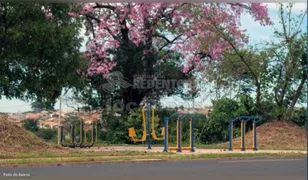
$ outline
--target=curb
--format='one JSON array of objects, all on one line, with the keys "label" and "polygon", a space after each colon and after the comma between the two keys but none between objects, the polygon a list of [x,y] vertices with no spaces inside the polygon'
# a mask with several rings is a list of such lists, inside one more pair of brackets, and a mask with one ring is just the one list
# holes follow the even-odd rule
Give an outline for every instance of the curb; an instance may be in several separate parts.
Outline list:
[{"label": "curb", "polygon": [[140,163],[161,162],[167,162],[188,161],[200,161],[205,160],[209,161],[226,160],[242,160],[263,159],[289,159],[300,158],[304,158],[304,156],[261,156],[257,157],[230,157],[212,158],[208,158],[188,159],[164,159],[143,159],[129,160],[109,161],[78,161],[74,162],[54,163],[33,164],[10,164],[0,165],[0,168],[10,168],[23,167],[27,167],[56,166],[74,165],[95,164],[102,164],[123,163]]}]

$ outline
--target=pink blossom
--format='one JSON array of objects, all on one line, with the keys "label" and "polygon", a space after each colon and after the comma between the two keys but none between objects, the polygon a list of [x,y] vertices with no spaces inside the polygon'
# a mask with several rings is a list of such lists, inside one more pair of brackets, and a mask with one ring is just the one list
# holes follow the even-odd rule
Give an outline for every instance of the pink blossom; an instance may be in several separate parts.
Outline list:
[{"label": "pink blossom", "polygon": [[80,15],[77,13],[73,12],[69,12],[68,15],[72,17],[78,17]]},{"label": "pink blossom", "polygon": [[[186,73],[194,68],[199,71],[206,70],[206,65],[202,59],[195,54],[204,53],[208,54],[212,57],[204,59],[209,62],[220,59],[223,53],[232,49],[228,41],[218,33],[218,29],[232,38],[237,47],[242,47],[248,40],[244,30],[240,30],[240,18],[244,13],[248,13],[252,15],[256,21],[259,21],[263,25],[271,25],[266,6],[258,3],[254,3],[242,6],[231,4],[216,4],[202,3],[190,4],[191,7],[184,7],[179,3],[169,4],[171,3],[144,3],[140,4],[136,3],[103,3],[101,4],[113,6],[115,10],[104,8],[92,8],[97,4],[93,3],[85,3],[80,13],[84,14],[91,11],[101,22],[93,24],[96,37],[87,47],[91,63],[88,69],[88,75],[109,73],[116,65],[116,60],[109,59],[110,55],[108,50],[118,48],[123,37],[122,31],[128,29],[128,40],[138,46],[144,46],[149,42],[153,42],[155,35],[158,34],[164,35],[169,38],[167,34],[173,37],[183,34],[184,35],[175,40],[173,44],[165,47],[181,53],[184,60],[184,65],[180,67]],[[151,45],[152,48],[158,48],[164,40],[161,39]],[[147,55],[151,50],[144,50],[142,54]],[[200,15],[195,15],[195,9],[200,10]],[[159,25],[166,27],[161,32]],[[99,56],[100,62],[97,61]]]},{"label": "pink blossom", "polygon": [[120,45],[120,42],[118,41],[116,41],[116,47],[117,49]]},{"label": "pink blossom", "polygon": [[45,14],[45,17],[48,19],[52,19],[54,16],[53,17],[52,13],[49,13]]},{"label": "pink blossom", "polygon": [[268,11],[267,7],[258,3],[252,3],[251,8],[251,12],[255,18],[256,20],[260,21],[260,24],[264,26],[266,25],[270,25],[273,23],[270,20],[269,16],[268,18]]}]

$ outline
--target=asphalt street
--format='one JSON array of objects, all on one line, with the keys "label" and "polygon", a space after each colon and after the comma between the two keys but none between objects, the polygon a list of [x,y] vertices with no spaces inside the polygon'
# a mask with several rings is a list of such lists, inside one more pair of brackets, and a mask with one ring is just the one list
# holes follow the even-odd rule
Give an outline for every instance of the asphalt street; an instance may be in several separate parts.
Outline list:
[{"label": "asphalt street", "polygon": [[26,167],[4,168],[0,168],[1,174],[1,179],[52,179],[56,180],[65,179],[75,179],[73,180],[81,179],[85,180],[98,179],[104,180],[115,179],[123,180],[138,179],[146,180],[151,179],[160,180],[165,179],[172,180],[187,179],[191,180],[195,179],[210,180],[214,180],[218,179],[225,180],[239,180],[243,179],[248,180],[256,179],[267,180],[279,180],[283,179],[290,180],[306,180],[306,159],[304,158],[271,159],[263,158],[257,159],[235,160],[205,160],[183,161],[157,162],[149,162],[119,163],[71,165]]}]

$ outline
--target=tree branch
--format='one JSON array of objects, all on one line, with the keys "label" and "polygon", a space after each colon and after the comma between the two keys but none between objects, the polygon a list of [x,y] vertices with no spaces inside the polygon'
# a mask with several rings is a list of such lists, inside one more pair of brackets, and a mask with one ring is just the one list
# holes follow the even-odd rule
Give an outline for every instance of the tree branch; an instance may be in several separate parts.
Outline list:
[{"label": "tree branch", "polygon": [[[88,18],[95,20],[98,24],[101,23],[101,20],[93,15],[94,14],[88,13],[83,15],[87,16],[85,17]],[[107,27],[105,27],[105,28],[114,39],[119,41],[119,38],[115,36],[111,33],[111,30]],[[92,20],[88,21],[93,25],[91,21]]]},{"label": "tree branch", "polygon": [[237,6],[250,10],[252,9],[248,6],[240,3],[227,3],[233,6]]},{"label": "tree branch", "polygon": [[94,26],[90,19],[87,17],[86,18],[89,23],[90,24],[93,37],[93,38],[97,37],[95,35]]},{"label": "tree branch", "polygon": [[97,3],[95,4],[97,5],[92,8],[102,8],[109,9],[113,11],[115,10],[115,7],[110,5],[104,5]]},{"label": "tree branch", "polygon": [[159,49],[160,52],[162,49],[170,44],[172,44],[183,35],[181,34],[179,35],[172,40],[170,40],[166,37],[162,35],[158,34],[155,34],[154,37],[159,37],[165,40],[167,43],[160,48]]}]

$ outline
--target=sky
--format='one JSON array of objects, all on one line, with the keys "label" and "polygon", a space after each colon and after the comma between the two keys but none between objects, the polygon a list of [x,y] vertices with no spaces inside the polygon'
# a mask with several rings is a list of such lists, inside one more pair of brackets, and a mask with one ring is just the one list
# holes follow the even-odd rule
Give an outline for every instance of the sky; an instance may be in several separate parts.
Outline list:
[{"label": "sky", "polygon": [[[251,45],[263,43],[269,41],[274,40],[273,36],[274,28],[269,26],[265,27],[259,25],[259,23],[254,21],[250,15],[244,15],[241,20],[242,24],[241,29],[247,29],[247,33],[249,36],[249,44]],[[9,100],[3,97],[0,101],[0,112],[4,112],[17,113],[31,110],[30,103],[32,102],[26,102],[16,99]],[[163,100],[163,105],[173,106],[176,104],[173,102],[177,102],[176,105],[179,106],[183,105],[184,106],[189,105],[187,104],[191,102],[187,102],[179,98],[175,97],[168,97]],[[269,11],[269,15],[274,24],[278,24],[278,11],[276,3],[267,3]],[[198,107],[211,106],[211,96],[207,97],[208,96],[202,96],[195,100],[194,106]],[[306,10],[306,3],[298,3],[293,6],[293,13],[299,13],[303,10]],[[307,20],[305,18],[304,23],[302,28],[306,33]],[[68,110],[69,108],[63,104],[62,105],[63,110]],[[58,109],[59,107],[59,102],[57,102],[55,108]],[[85,49],[84,45],[81,50]]]}]

